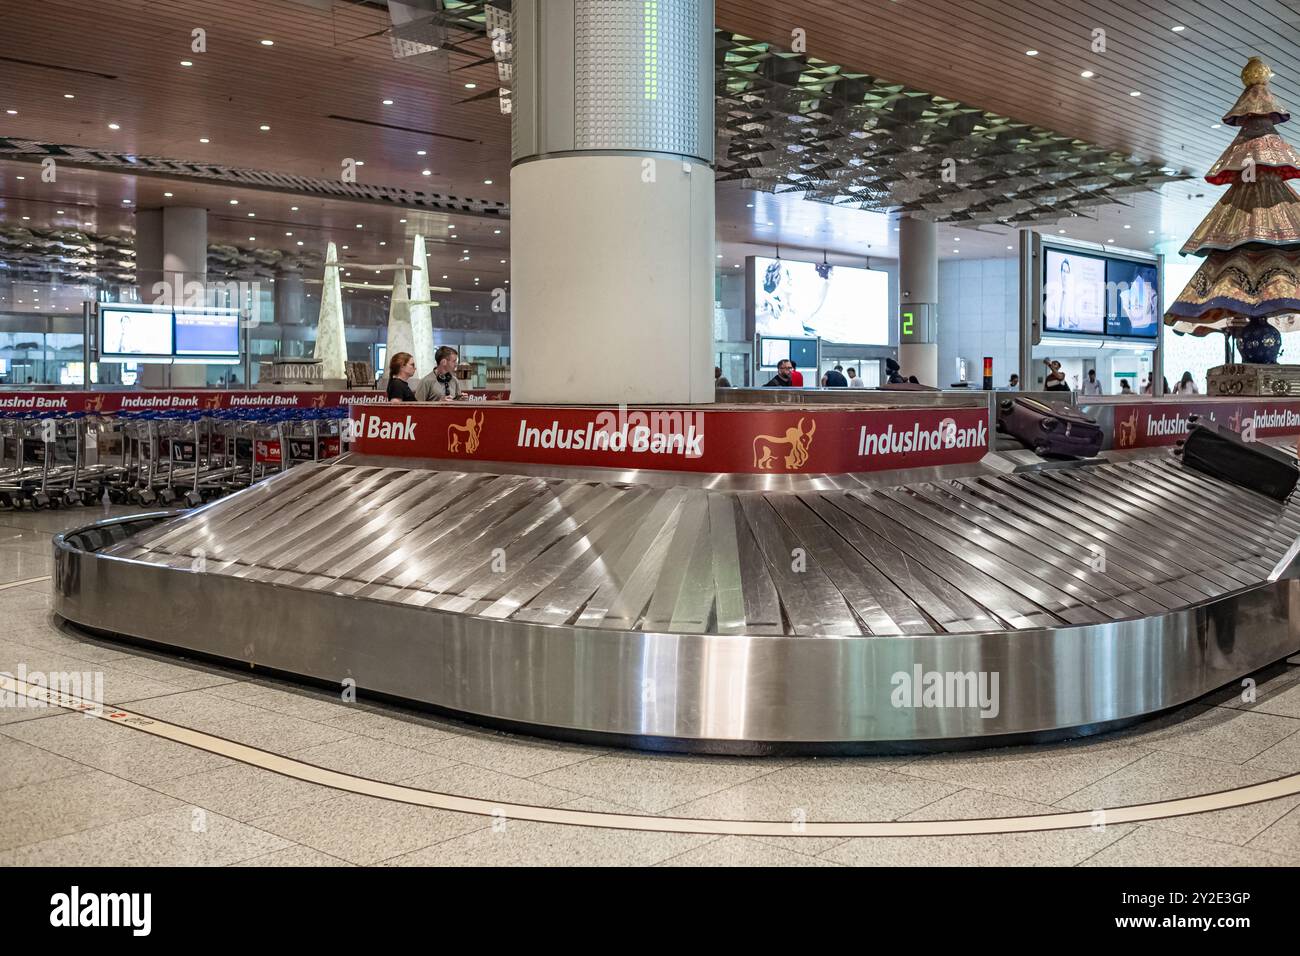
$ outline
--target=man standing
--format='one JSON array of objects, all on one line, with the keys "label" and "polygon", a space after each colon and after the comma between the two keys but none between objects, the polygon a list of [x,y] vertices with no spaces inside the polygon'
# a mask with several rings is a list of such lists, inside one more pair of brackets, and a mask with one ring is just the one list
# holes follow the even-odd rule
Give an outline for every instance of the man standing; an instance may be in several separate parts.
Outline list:
[{"label": "man standing", "polygon": [[847,374],[849,381],[849,387],[854,388],[864,388],[865,386],[863,381],[858,375],[856,368],[849,368]]},{"label": "man standing", "polygon": [[722,374],[722,368],[715,366],[715,388],[731,388],[732,386],[728,379]]},{"label": "man standing", "polygon": [[1008,389],[1018,389],[1020,383],[1018,373],[1011,373],[1008,384]]},{"label": "man standing", "polygon": [[778,363],[777,370],[777,374],[770,380],[766,383],[765,387],[795,387],[792,376],[793,368],[793,363],[789,360],[782,360]]},{"label": "man standing", "polygon": [[848,387],[848,381],[844,376],[842,366],[838,365],[824,373],[822,383],[823,387]]},{"label": "man standing", "polygon": [[1096,378],[1096,373],[1095,369],[1088,369],[1087,380],[1083,385],[1082,393],[1087,396],[1098,396],[1103,394],[1102,384]]},{"label": "man standing", "polygon": [[419,381],[415,392],[417,401],[453,401],[461,398],[461,387],[455,373],[459,358],[458,351],[449,346],[440,346],[435,353],[435,369]]}]

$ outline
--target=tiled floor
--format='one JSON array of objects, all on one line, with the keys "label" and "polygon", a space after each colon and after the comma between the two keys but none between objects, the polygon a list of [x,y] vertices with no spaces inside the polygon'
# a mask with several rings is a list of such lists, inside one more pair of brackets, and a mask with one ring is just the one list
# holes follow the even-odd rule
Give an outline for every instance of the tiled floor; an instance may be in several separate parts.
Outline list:
[{"label": "tiled floor", "polygon": [[107,701],[133,711],[356,776],[507,804],[653,816],[788,821],[790,837],[628,831],[474,815],[342,792],[246,765],[213,753],[61,710],[0,706],[0,865],[544,865],[802,866],[943,864],[1267,866],[1300,864],[1300,796],[1146,823],[998,835],[853,837],[800,836],[802,822],[959,820],[1086,811],[1238,788],[1300,771],[1300,668],[1286,666],[1258,676],[1255,701],[1223,691],[1168,717],[1104,737],[1058,745],[918,757],[762,759],[641,754],[500,735],[461,723],[270,680],[89,637],[48,614],[48,582],[5,588],[5,584],[50,574],[49,534],[101,516],[98,510],[0,514],[0,670],[101,672]]}]

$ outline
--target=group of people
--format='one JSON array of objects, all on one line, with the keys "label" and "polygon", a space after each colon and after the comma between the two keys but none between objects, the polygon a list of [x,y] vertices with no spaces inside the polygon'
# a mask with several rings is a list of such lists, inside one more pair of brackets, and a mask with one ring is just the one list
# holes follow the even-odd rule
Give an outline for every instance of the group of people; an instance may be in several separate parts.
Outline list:
[{"label": "group of people", "polygon": [[[823,374],[820,383],[821,387],[840,388],[865,388],[864,382],[859,376],[856,368],[846,369],[838,364]],[[792,360],[787,359],[778,362],[776,374],[766,383],[764,387],[803,387],[804,382],[803,377]],[[720,369],[714,368],[719,382],[725,382]]]},{"label": "group of people", "polygon": [[[1059,361],[1046,358],[1045,363],[1049,370],[1044,382],[1044,391],[1071,391]],[[1164,395],[1194,395],[1200,393],[1190,371],[1185,371],[1176,386],[1171,389],[1167,378],[1162,379]],[[1104,394],[1102,383],[1097,379],[1095,369],[1088,369],[1086,381],[1082,384],[1081,391],[1084,396],[1098,396]],[[1119,395],[1130,395],[1134,393],[1127,379],[1120,379]],[[1141,389],[1141,394],[1152,395],[1152,382],[1148,377]],[[1015,388],[1019,387],[1019,377],[1013,373],[1008,387]]]},{"label": "group of people", "polygon": [[460,359],[458,351],[450,346],[441,346],[435,353],[435,369],[418,381],[413,389],[410,383],[418,372],[413,356],[407,352],[398,352],[390,358],[387,378],[386,393],[389,400],[395,402],[455,401],[461,397],[461,385],[454,372]]}]

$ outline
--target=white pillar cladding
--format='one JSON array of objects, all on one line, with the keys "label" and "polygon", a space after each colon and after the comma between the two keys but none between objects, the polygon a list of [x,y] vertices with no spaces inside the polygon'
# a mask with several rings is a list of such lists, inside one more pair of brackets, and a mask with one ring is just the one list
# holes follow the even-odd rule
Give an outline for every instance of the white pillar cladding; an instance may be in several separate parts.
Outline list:
[{"label": "white pillar cladding", "polygon": [[939,279],[938,274],[937,223],[908,217],[899,220],[899,276],[900,316],[910,308],[919,315],[923,313],[928,316],[925,331],[910,338],[900,333],[899,360],[903,376],[915,375],[923,385],[943,387],[949,382],[939,382],[938,345],[936,340]]},{"label": "white pillar cladding", "polygon": [[[394,279],[392,288],[386,338],[387,348],[386,355],[390,357],[400,352],[414,353],[410,304],[407,292],[407,286],[403,260],[399,259],[397,263],[398,267],[394,272]],[[426,374],[428,370],[420,367],[417,358],[417,373],[421,375]]]},{"label": "white pillar cladding", "polygon": [[713,401],[714,201],[713,145],[713,0],[516,0],[513,8],[514,92],[514,163],[511,175],[511,302],[512,400],[528,403],[697,403]]},{"label": "white pillar cladding", "polygon": [[411,281],[409,316],[413,344],[410,350],[415,358],[419,376],[425,376],[434,369],[435,342],[432,322],[430,280],[424,238],[421,234],[414,237],[413,267]]},{"label": "white pillar cladding", "polygon": [[327,379],[346,379],[346,338],[340,276],[336,244],[331,241],[328,245],[322,288],[322,297],[315,344],[314,357],[323,362],[323,376]]},{"label": "white pillar cladding", "polygon": [[[142,302],[168,302],[175,306],[185,306],[199,287],[204,289],[204,302],[211,302],[206,294],[208,237],[206,208],[166,207],[162,209],[137,209],[135,242],[138,280]],[[204,365],[162,365],[144,364],[140,376],[140,383],[147,386],[193,387],[206,385],[207,369]],[[166,282],[166,292],[160,286]]]}]

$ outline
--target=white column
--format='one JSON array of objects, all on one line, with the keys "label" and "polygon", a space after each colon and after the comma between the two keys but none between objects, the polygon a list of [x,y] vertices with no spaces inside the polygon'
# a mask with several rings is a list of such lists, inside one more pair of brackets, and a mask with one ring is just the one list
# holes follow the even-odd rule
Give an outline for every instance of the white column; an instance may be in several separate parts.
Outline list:
[{"label": "white column", "polygon": [[318,322],[314,353],[314,357],[324,363],[323,375],[326,380],[345,379],[346,344],[340,273],[336,244],[331,241],[328,245],[323,279],[321,307]]},{"label": "white column", "polygon": [[414,241],[413,266],[412,272],[409,319],[412,337],[412,352],[420,376],[426,375],[434,369],[435,345],[432,320],[431,283],[429,275],[424,236],[416,235]]},{"label": "white column", "polygon": [[512,400],[529,403],[700,403],[713,401],[712,327],[714,290],[713,57],[713,2],[707,0],[515,0],[513,21],[515,65],[514,160],[511,177],[511,314]]},{"label": "white column", "polygon": [[[933,317],[929,324],[931,333],[937,332],[938,279],[937,223],[911,218],[902,218],[899,222],[899,278],[900,314],[910,308],[919,314],[926,311]],[[899,362],[904,376],[915,375],[923,385],[942,387],[947,383],[939,382],[938,347],[935,334],[927,334],[908,342],[900,337]]]}]

